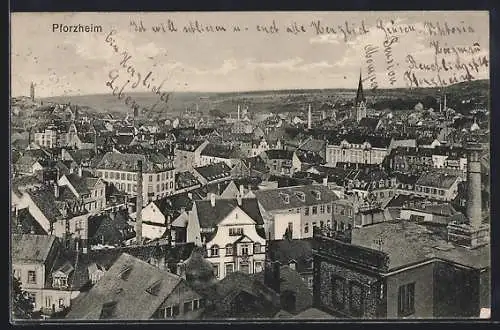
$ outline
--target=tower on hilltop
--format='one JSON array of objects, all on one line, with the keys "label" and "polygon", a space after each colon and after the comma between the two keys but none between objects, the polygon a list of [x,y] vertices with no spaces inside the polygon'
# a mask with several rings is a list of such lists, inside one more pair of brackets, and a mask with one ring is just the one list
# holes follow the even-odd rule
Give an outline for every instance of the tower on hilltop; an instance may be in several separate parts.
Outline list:
[{"label": "tower on hilltop", "polygon": [[359,122],[364,118],[366,117],[367,110],[366,109],[366,99],[364,95],[363,88],[361,70],[360,71],[359,80],[354,107],[355,107],[355,111],[356,121]]}]

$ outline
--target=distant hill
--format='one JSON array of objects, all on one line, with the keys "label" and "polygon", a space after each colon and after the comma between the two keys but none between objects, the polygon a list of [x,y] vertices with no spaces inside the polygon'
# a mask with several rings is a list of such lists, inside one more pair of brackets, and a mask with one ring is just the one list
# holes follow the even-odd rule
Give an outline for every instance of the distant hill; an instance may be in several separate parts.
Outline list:
[{"label": "distant hill", "polygon": [[[289,111],[305,110],[307,104],[311,103],[314,109],[318,109],[325,104],[329,104],[333,107],[348,106],[355,96],[356,89],[305,89],[298,90],[255,91],[243,92],[212,93],[194,92],[173,92],[170,97],[169,104],[156,108],[154,112],[159,112],[166,117],[177,115],[188,109],[194,109],[198,106],[199,110],[205,113],[217,109],[217,113],[221,114],[236,113],[237,105],[248,106],[249,112],[273,112],[277,113]],[[406,110],[411,109],[420,101],[426,107],[438,107],[439,88],[398,88],[394,89],[365,90],[368,102],[376,109]],[[467,111],[475,107],[482,106],[486,107],[489,99],[489,80],[478,80],[476,81],[459,83],[446,88],[448,106],[458,111]],[[88,107],[98,112],[122,113],[133,112],[122,101],[110,94],[99,94],[95,95],[67,96],[50,97],[42,100],[50,102],[77,104]],[[157,96],[151,93],[129,93],[138,103],[145,107],[150,107],[158,101]]]}]

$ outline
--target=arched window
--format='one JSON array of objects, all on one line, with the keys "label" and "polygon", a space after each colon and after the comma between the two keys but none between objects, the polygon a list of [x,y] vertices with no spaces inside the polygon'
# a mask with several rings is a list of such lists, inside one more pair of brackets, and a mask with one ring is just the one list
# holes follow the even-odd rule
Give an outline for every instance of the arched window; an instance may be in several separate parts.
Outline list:
[{"label": "arched window", "polygon": [[218,256],[219,254],[219,247],[218,245],[214,245],[210,248],[210,252],[211,256]]},{"label": "arched window", "polygon": [[232,244],[227,244],[225,248],[226,250],[226,256],[232,256],[234,254],[233,249],[233,248]]}]

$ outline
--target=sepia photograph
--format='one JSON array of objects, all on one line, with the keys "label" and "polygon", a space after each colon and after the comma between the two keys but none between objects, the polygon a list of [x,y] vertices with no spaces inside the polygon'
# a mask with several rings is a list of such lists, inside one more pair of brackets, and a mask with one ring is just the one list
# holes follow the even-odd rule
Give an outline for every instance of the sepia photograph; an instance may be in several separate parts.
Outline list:
[{"label": "sepia photograph", "polygon": [[270,321],[458,320],[491,319],[490,182],[490,22],[489,11],[335,11],[211,12],[12,12],[10,18],[9,191],[10,195],[9,296],[11,322],[151,322]]}]

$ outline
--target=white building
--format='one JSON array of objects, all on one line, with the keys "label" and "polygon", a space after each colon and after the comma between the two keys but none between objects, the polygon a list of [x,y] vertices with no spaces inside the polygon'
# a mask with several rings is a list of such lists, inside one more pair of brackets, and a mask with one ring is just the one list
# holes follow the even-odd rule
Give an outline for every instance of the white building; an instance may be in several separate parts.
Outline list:
[{"label": "white building", "polygon": [[216,277],[221,279],[231,272],[240,271],[247,273],[256,273],[262,271],[264,267],[266,242],[262,218],[255,198],[243,198],[239,196],[235,199],[217,199],[212,194],[210,200],[196,201],[190,213],[187,231],[187,242],[194,242],[199,245],[203,241],[207,250],[207,258],[213,265]]}]

